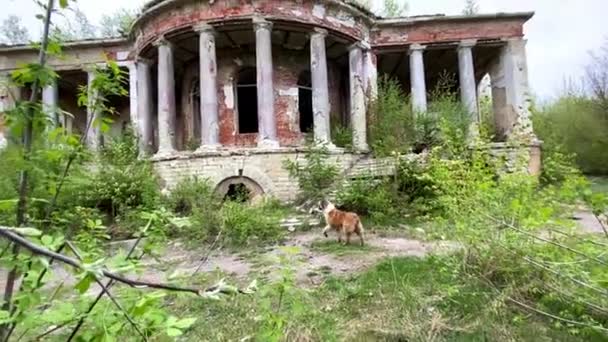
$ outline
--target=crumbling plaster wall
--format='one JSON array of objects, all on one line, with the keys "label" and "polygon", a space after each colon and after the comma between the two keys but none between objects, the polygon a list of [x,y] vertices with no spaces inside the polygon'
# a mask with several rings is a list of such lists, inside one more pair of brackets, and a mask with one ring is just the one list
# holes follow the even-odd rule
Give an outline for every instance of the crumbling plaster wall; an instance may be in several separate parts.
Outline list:
[{"label": "crumbling plaster wall", "polygon": [[237,20],[257,15],[266,17],[270,19],[304,23],[326,28],[338,32],[354,40],[360,40],[367,31],[371,23],[368,17],[353,7],[343,3],[330,1],[320,2],[312,0],[259,0],[255,1],[237,0],[224,0],[222,1],[193,1],[189,2],[179,1],[167,2],[147,12],[136,24],[136,37],[135,50],[140,51],[164,34],[175,30],[186,29],[203,21],[216,22],[226,21],[228,19]]},{"label": "crumbling plaster wall", "polygon": [[[310,70],[309,54],[308,50],[288,50],[275,46],[273,52],[275,102],[274,106],[279,142],[281,146],[298,146],[303,144],[304,137],[299,128],[300,116],[298,103],[299,99],[297,82],[301,73]],[[257,145],[257,133],[238,133],[238,122],[236,87],[236,80],[239,70],[246,67],[255,67],[255,54],[251,52],[244,53],[238,50],[227,49],[217,51],[218,75],[218,97],[220,136],[220,143],[225,146],[243,146],[252,147]],[[186,136],[181,140],[188,141],[194,132],[201,132],[195,126],[201,122],[196,117],[200,111],[192,110],[190,95],[191,89],[198,78],[198,62],[193,62],[185,67],[186,72],[181,83],[185,90],[181,92],[181,116],[184,122],[177,127]],[[331,112],[337,120],[342,114],[342,102],[339,78],[343,75],[336,62],[328,61]]]}]

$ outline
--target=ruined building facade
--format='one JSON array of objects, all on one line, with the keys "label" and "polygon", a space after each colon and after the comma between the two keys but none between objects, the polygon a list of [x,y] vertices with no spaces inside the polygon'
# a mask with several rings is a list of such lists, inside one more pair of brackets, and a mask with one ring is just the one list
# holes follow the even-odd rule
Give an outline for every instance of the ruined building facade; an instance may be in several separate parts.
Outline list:
[{"label": "ruined building facade", "polygon": [[[96,114],[78,106],[76,100],[78,87],[92,83],[94,67],[112,58],[128,72],[130,97],[110,99],[120,115],[114,117],[111,131],[104,134],[94,127],[87,142],[93,150],[111,135],[120,135],[129,124],[138,135],[140,152],[150,155],[165,186],[169,188],[185,176],[196,175],[207,178],[223,193],[241,182],[254,194],[267,194],[286,200],[294,198],[298,185],[283,168],[283,160],[300,158],[306,132],[330,146],[330,156],[349,173],[366,172],[386,172],[386,164],[369,156],[367,138],[367,106],[376,97],[378,76],[385,74],[397,79],[410,94],[415,111],[423,114],[427,109],[427,95],[446,73],[456,75],[456,88],[473,121],[479,121],[478,85],[484,75],[490,75],[497,141],[492,148],[507,153],[514,148],[527,151],[531,173],[539,169],[539,149],[530,122],[527,66],[523,26],[533,13],[521,13],[466,16],[426,16],[390,19],[379,18],[362,8],[345,1],[333,0],[226,0],[222,1],[156,0],[148,4],[136,21],[129,38],[80,41],[66,44],[64,57],[50,60],[50,66],[60,75],[58,81],[43,91],[43,103],[49,111],[59,108],[75,115],[60,117],[59,123],[75,133],[82,132]],[[36,51],[28,46],[0,46],[0,77],[5,77],[21,63],[35,61]],[[353,132],[352,151],[332,147],[331,129],[337,125],[350,126]],[[4,88],[0,93],[0,111],[11,106],[26,90]]]}]

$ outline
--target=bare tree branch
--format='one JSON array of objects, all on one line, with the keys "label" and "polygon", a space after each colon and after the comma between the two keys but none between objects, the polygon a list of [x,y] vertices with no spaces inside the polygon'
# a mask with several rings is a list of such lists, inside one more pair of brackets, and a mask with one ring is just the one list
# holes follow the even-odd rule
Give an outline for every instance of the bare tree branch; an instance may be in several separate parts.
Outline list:
[{"label": "bare tree branch", "polygon": [[[67,341],[70,342],[76,335],[84,323],[86,319],[104,295],[104,292],[100,292],[95,299],[89,306],[85,313],[79,320],[75,327],[73,328],[71,333]],[[140,236],[133,245],[129,251],[126,257],[127,260],[131,258],[132,255],[144,237],[147,231],[152,224],[152,220],[149,220],[146,226],[142,231]],[[114,285],[115,281],[110,279],[105,286],[108,289]]]},{"label": "bare tree branch", "polygon": [[503,220],[500,220],[486,214],[483,214],[495,222],[513,230],[530,237],[534,239],[548,243],[559,247],[594,261],[600,264],[608,266],[608,262],[593,256],[587,254],[576,249],[572,248],[551,240],[543,238],[525,231]]},{"label": "bare tree branch", "polygon": [[[100,271],[101,275],[132,287],[137,288],[151,288],[167,290],[171,291],[192,293],[201,296],[217,293],[226,294],[232,294],[235,292],[246,294],[251,293],[241,289],[234,289],[221,285],[215,285],[205,289],[189,287],[184,287],[161,283],[150,282],[132,279],[112,272],[104,269]],[[85,270],[87,269],[77,260],[64,255],[51,251],[31,242],[10,230],[10,227],[0,226],[0,236],[1,236],[30,251],[31,253],[49,258],[53,258],[76,269]]]},{"label": "bare tree branch", "polygon": [[509,297],[508,296],[507,300],[524,308],[540,315],[545,316],[554,320],[560,321],[565,323],[579,326],[583,326],[602,331],[608,332],[608,329],[601,326],[594,325],[582,322],[575,321],[571,320],[551,314],[547,312],[540,310],[521,302]]},{"label": "bare tree branch", "polygon": [[[110,293],[108,288],[96,277],[95,279],[97,284],[101,287],[102,291],[113,303],[123,314],[126,319],[143,339],[144,341],[148,340],[146,335],[142,332],[136,323],[113,295]],[[79,261],[82,261],[82,258],[76,247],[70,242],[66,240],[66,244],[71,251],[72,251]]]}]

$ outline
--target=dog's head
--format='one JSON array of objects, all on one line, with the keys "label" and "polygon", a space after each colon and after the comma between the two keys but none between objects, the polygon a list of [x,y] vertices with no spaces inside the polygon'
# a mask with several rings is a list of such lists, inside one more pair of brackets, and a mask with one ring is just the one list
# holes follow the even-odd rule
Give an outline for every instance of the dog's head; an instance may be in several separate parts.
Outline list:
[{"label": "dog's head", "polygon": [[331,210],[335,208],[335,206],[330,201],[326,200],[321,200],[314,206],[310,209],[309,213],[312,214],[316,214],[323,213],[327,210]]}]

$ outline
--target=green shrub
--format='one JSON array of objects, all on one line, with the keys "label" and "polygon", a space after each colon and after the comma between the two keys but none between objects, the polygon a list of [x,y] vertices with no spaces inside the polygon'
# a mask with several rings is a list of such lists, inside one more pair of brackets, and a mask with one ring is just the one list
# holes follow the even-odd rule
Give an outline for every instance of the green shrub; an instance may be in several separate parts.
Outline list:
[{"label": "green shrub", "polygon": [[280,218],[280,212],[278,212],[271,207],[263,206],[254,206],[233,202],[227,202],[222,206],[221,213],[221,226],[222,232],[230,244],[235,245],[242,245],[266,242],[276,242],[281,238],[284,231],[279,224]]},{"label": "green shrub", "polygon": [[414,143],[416,138],[416,134],[414,122],[414,116],[406,96],[397,80],[384,76],[379,79],[378,97],[376,101],[372,106],[368,115],[369,129],[369,145],[376,156],[389,156],[395,152],[404,153],[408,152]]},{"label": "green shrub", "polygon": [[299,200],[311,200],[318,201],[326,198],[335,182],[338,178],[338,166],[327,162],[328,154],[328,148],[324,145],[316,145],[308,144],[306,153],[304,155],[305,162],[303,165],[296,161],[286,160],[283,166],[288,170],[290,177],[297,179],[300,189]]},{"label": "green shrub", "polygon": [[555,102],[534,111],[533,116],[533,121],[535,132],[544,143],[543,148],[543,154],[547,153],[552,158],[557,158],[554,152],[565,156],[574,155],[577,164],[584,173],[593,174],[608,174],[608,136],[606,132],[608,128],[608,117],[597,100],[577,95],[567,95],[560,98]]},{"label": "green shrub", "polygon": [[352,149],[353,133],[351,127],[346,127],[342,125],[333,125],[331,132],[332,138],[332,142],[338,147],[348,149]]},{"label": "green shrub", "polygon": [[170,192],[167,196],[164,196],[163,201],[167,208],[174,212],[175,214],[185,216],[191,215],[195,211],[207,207],[220,200],[214,195],[211,185],[208,180],[198,178],[194,176],[182,179]]},{"label": "green shrub", "polygon": [[390,220],[398,216],[398,211],[401,204],[394,201],[399,199],[396,199],[391,189],[391,182],[385,179],[377,179],[368,176],[350,180],[336,193],[336,201],[342,207],[347,210],[355,212],[361,215],[368,215],[375,223],[382,224],[389,223]]},{"label": "green shrub", "polygon": [[82,193],[80,198],[88,207],[98,208],[107,213],[114,218],[123,211],[134,208],[153,208],[158,201],[160,194],[156,174],[150,162],[138,158],[138,151],[135,137],[128,133],[113,140],[105,146],[100,155],[98,165],[90,166],[94,169],[87,174],[82,174],[79,178],[72,181],[75,187],[71,189],[71,193],[78,192]]}]

